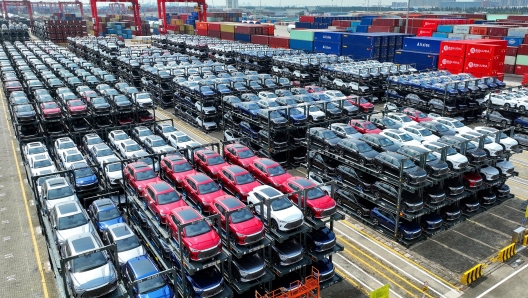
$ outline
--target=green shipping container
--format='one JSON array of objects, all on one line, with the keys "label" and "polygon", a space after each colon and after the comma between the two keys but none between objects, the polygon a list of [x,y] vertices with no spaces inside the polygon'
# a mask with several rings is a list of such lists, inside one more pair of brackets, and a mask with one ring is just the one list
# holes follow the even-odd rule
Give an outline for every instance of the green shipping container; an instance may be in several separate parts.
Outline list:
[{"label": "green shipping container", "polygon": [[235,31],[235,25],[233,24],[221,24],[220,26],[220,30],[221,32],[234,33]]},{"label": "green shipping container", "polygon": [[314,32],[309,30],[291,30],[290,35],[290,39],[300,40],[307,41],[314,41]]},{"label": "green shipping container", "polygon": [[516,65],[519,65],[528,66],[528,55],[517,55],[516,61]]},{"label": "green shipping container", "polygon": [[507,19],[508,17],[508,15],[504,14],[487,14],[486,16],[486,20],[495,21],[499,19]]}]

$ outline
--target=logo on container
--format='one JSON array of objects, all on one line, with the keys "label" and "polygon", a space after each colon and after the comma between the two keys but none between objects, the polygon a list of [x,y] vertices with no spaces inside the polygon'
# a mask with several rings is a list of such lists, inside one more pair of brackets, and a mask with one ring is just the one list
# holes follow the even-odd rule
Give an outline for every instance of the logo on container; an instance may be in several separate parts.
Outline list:
[{"label": "logo on container", "polygon": [[444,45],[443,50],[446,51],[460,51],[463,49],[460,47],[454,46]]},{"label": "logo on container", "polygon": [[325,39],[331,39],[331,36],[325,35],[323,35],[322,38]]},{"label": "logo on container", "polygon": [[443,59],[442,62],[443,65],[460,65],[460,62],[457,60],[453,60]]},{"label": "logo on container", "polygon": [[488,66],[489,65],[476,63],[470,62],[468,64],[468,68],[487,68]]},{"label": "logo on container", "polygon": [[511,39],[507,42],[510,44],[515,44],[515,40]]},{"label": "logo on container", "polygon": [[429,48],[431,45],[430,44],[418,42],[417,45],[418,47],[422,47]]},{"label": "logo on container", "polygon": [[472,48],[470,49],[470,53],[474,54],[477,53],[477,54],[484,53],[490,53],[492,52],[488,49],[484,49]]},{"label": "logo on container", "polygon": [[331,49],[331,47],[323,45],[322,48],[325,49]]},{"label": "logo on container", "polygon": [[430,22],[425,22],[424,21],[423,26],[432,25],[436,25],[436,23]]}]

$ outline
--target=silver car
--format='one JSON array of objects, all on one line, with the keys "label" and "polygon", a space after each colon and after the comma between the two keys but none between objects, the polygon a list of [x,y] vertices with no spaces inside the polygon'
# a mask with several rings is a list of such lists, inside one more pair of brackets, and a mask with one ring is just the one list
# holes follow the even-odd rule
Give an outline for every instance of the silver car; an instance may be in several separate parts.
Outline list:
[{"label": "silver car", "polygon": [[108,245],[115,243],[117,246],[119,266],[125,265],[127,261],[136,257],[146,254],[146,251],[139,241],[138,237],[134,234],[129,226],[125,223],[119,223],[109,226],[108,229],[104,232],[103,239],[104,243]]},{"label": "silver car", "polygon": [[117,286],[117,275],[115,269],[106,252],[101,251],[89,254],[88,253],[101,247],[100,240],[96,239],[92,233],[83,233],[68,238],[65,243],[61,248],[61,254],[63,258],[75,256],[83,254],[83,256],[73,259],[66,263],[66,270],[65,272],[67,281],[75,297],[98,297],[106,295],[114,291]]},{"label": "silver car", "polygon": [[94,230],[93,226],[90,221],[88,216],[85,211],[77,201],[66,202],[60,203],[54,206],[50,213],[50,221],[54,230],[55,242],[58,246],[62,246],[69,237],[84,233],[92,233]]}]

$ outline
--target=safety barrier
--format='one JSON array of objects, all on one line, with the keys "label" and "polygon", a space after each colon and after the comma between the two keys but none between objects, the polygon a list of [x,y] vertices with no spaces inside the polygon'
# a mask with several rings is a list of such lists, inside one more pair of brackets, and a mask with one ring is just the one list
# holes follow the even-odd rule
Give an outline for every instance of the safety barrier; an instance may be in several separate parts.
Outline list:
[{"label": "safety barrier", "polygon": [[513,243],[500,250],[497,256],[497,261],[505,262],[516,254],[516,243]]},{"label": "safety barrier", "polygon": [[483,265],[479,264],[466,271],[462,274],[461,280],[460,280],[462,284],[467,285],[468,285],[475,281],[481,277],[482,277]]},{"label": "safety barrier", "polygon": [[523,238],[522,246],[523,244],[523,246],[527,246],[528,242],[528,234],[526,234]]}]

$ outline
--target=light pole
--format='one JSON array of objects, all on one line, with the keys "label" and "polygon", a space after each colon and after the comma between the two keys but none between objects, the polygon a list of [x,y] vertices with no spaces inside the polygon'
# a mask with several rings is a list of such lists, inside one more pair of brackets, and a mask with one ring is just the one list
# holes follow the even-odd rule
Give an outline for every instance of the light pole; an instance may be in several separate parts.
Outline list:
[{"label": "light pole", "polygon": [[406,21],[405,31],[406,35],[408,33],[409,21],[409,10],[410,0],[407,0],[407,6]]}]

